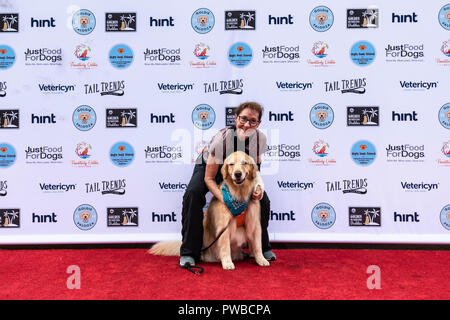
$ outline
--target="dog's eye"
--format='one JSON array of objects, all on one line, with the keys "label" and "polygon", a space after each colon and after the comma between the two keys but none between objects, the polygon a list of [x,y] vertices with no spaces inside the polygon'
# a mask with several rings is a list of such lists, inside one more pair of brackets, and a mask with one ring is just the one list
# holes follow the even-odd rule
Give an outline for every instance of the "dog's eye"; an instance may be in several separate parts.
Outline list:
[{"label": "dog's eye", "polygon": [[229,163],[230,166],[233,166],[235,164],[233,163]]},{"label": "dog's eye", "polygon": [[242,165],[247,165],[247,163],[248,162],[244,161],[243,160]]}]

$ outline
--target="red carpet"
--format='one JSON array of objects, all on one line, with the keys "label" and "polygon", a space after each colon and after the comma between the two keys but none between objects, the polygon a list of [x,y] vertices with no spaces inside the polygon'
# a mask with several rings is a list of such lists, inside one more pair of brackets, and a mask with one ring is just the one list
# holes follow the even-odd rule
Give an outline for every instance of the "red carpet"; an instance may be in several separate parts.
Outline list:
[{"label": "red carpet", "polygon": [[[294,299],[450,299],[450,283],[448,279],[448,267],[450,260],[450,252],[444,251],[330,250],[326,249],[288,250],[275,250],[278,260],[265,268],[259,267],[251,260],[236,263],[236,271],[223,271],[218,263],[201,264],[205,267],[205,271],[200,277],[178,267],[176,257],[162,257],[147,255],[145,249],[89,249],[79,250],[60,249],[56,250],[0,250],[0,269],[2,273],[0,284],[0,299],[134,299],[229,300],[266,299],[264,300]],[[366,283],[371,274],[365,273],[369,265],[377,265],[381,272],[381,289],[368,290]],[[71,274],[65,272],[70,265],[77,265],[81,271],[81,288],[69,290],[66,285],[67,279]]]}]

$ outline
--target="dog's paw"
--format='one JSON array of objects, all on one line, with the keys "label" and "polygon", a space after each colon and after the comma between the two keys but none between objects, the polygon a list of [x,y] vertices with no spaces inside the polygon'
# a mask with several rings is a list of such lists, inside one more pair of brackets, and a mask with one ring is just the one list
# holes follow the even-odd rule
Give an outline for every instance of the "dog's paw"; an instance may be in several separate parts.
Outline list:
[{"label": "dog's paw", "polygon": [[226,262],[222,261],[222,266],[224,270],[234,270],[235,268],[235,267],[232,261]]},{"label": "dog's paw", "polygon": [[257,264],[260,266],[270,266],[269,260],[268,262],[263,256],[262,258],[256,259],[255,259]]}]

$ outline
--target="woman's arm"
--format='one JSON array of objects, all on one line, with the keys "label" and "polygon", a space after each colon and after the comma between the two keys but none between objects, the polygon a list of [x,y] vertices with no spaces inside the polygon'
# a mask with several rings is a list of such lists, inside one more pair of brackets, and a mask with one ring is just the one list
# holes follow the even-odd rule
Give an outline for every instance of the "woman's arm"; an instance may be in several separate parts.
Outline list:
[{"label": "woman's arm", "polygon": [[217,174],[219,166],[219,161],[216,161],[216,158],[212,155],[210,154],[207,160],[205,175],[204,181],[210,191],[219,201],[223,202],[223,198],[222,193],[217,184],[215,180],[215,178]]}]

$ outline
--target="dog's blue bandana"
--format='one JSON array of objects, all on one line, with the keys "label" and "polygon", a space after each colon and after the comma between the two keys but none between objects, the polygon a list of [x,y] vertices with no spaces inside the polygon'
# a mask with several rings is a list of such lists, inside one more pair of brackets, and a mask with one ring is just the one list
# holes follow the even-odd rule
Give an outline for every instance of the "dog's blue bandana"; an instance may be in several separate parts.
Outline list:
[{"label": "dog's blue bandana", "polygon": [[239,216],[246,208],[250,201],[251,195],[249,197],[246,201],[241,201],[236,199],[231,193],[228,187],[224,181],[222,185],[222,190],[223,200],[233,216]]}]

